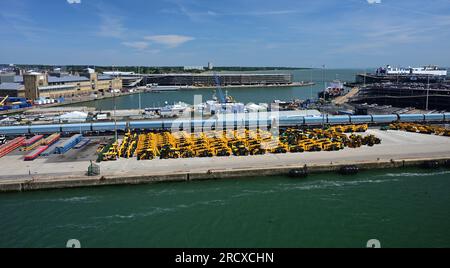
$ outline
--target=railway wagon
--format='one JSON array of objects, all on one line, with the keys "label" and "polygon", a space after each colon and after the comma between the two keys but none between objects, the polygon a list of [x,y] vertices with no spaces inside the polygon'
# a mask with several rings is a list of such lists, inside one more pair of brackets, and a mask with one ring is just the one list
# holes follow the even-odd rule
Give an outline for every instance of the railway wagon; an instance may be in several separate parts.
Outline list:
[{"label": "railway wagon", "polygon": [[51,125],[33,125],[29,126],[29,129],[30,133],[37,134],[49,134],[59,132],[61,132],[61,125],[57,124],[53,124]]},{"label": "railway wagon", "polygon": [[399,115],[393,114],[389,115],[372,115],[372,123],[390,123],[398,121],[399,117],[397,116]]},{"label": "railway wagon", "polygon": [[29,126],[9,126],[7,127],[1,127],[0,130],[0,134],[5,135],[26,135],[30,133],[29,130]]},{"label": "railway wagon", "polygon": [[350,116],[348,115],[342,115],[338,116],[327,116],[327,123],[330,124],[350,124],[351,122]]},{"label": "railway wagon", "polygon": [[423,114],[399,114],[399,120],[402,122],[423,122],[425,119],[425,115]]},{"label": "railway wagon", "polygon": [[450,113],[444,113],[444,121],[449,122],[450,122]]},{"label": "railway wagon", "polygon": [[324,116],[315,116],[313,117],[304,117],[304,124],[307,125],[317,125],[326,124],[327,122],[327,118]]},{"label": "railway wagon", "polygon": [[352,116],[351,115],[350,120],[352,124],[366,123],[370,122],[374,123],[372,115],[358,115],[356,116]]},{"label": "railway wagon", "polygon": [[333,116],[329,115],[319,116],[291,116],[281,117],[277,120],[264,118],[254,119],[245,118],[245,119],[235,117],[227,121],[226,119],[216,120],[212,119],[202,120],[191,120],[187,119],[183,120],[143,121],[117,122],[117,126],[114,122],[102,122],[71,124],[58,124],[40,125],[18,126],[8,126],[0,127],[0,135],[13,136],[35,134],[47,134],[60,132],[64,134],[99,132],[113,132],[116,126],[119,131],[126,131],[127,129],[156,130],[170,130],[174,125],[183,126],[185,129],[200,125],[204,129],[214,129],[225,127],[231,128],[243,126],[253,128],[257,127],[261,128],[265,128],[269,126],[285,127],[300,126],[304,125],[309,126],[318,126],[328,124],[383,124],[396,122],[435,123],[444,122],[450,122],[450,113],[442,113],[438,114],[401,114],[379,115],[351,116],[347,115]]},{"label": "railway wagon", "polygon": [[61,127],[61,132],[72,133],[79,133],[88,132],[92,131],[92,123],[80,123],[78,124],[62,124]]},{"label": "railway wagon", "polygon": [[133,121],[129,122],[129,127],[132,129],[139,129],[143,130],[148,129],[161,129],[163,124],[162,121]]},{"label": "railway wagon", "polygon": [[444,114],[424,114],[424,120],[428,122],[440,122],[444,121],[445,117],[444,118]]},{"label": "railway wagon", "polygon": [[119,130],[124,131],[127,129],[127,122],[116,122],[118,123],[112,122],[107,122],[103,123],[93,123],[91,129],[93,131],[101,131],[99,132],[106,131],[115,131],[115,129]]}]

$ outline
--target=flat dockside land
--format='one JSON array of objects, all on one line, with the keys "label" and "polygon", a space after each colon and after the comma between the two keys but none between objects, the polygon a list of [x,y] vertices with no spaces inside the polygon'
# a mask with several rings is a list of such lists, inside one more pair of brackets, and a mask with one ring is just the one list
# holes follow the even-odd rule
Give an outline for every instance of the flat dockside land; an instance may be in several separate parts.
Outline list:
[{"label": "flat dockside land", "polygon": [[2,167],[0,171],[0,191],[20,191],[44,189],[123,184],[135,184],[165,181],[183,181],[207,179],[287,174],[291,169],[307,167],[309,172],[337,171],[342,165],[357,165],[362,169],[387,168],[419,165],[429,160],[442,161],[450,159],[450,138],[441,136],[429,135],[398,131],[385,131],[369,129],[367,134],[373,134],[382,139],[382,144],[373,147],[347,148],[341,151],[274,154],[257,156],[198,158],[155,160],[120,159],[116,161],[104,162],[99,163],[101,175],[88,177],[86,173],[91,160],[95,159],[95,144],[76,152],[70,152],[63,156],[52,156],[48,158],[41,157],[31,162],[23,162],[23,154],[13,153],[1,158]]}]

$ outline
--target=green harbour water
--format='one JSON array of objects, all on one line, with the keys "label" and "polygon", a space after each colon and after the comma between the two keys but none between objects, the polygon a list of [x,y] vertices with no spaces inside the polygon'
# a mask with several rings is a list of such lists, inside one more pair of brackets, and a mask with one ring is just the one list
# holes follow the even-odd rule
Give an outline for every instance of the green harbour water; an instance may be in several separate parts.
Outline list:
[{"label": "green harbour water", "polygon": [[[285,101],[289,101],[295,99],[312,99],[317,98],[317,94],[325,88],[324,83],[338,79],[344,82],[355,82],[355,74],[371,71],[368,67],[366,70],[362,69],[331,69],[323,70],[319,69],[305,70],[279,71],[266,71],[257,73],[292,73],[294,81],[315,82],[314,86],[294,87],[238,88],[230,88],[226,89],[229,95],[233,96],[236,101],[246,104],[251,102],[256,103],[269,103],[276,99]],[[193,105],[194,95],[202,95],[203,101],[211,99],[214,92],[214,89],[196,89],[194,90],[185,90],[169,92],[153,93],[145,93],[141,94],[141,104],[142,108],[151,107],[159,107],[164,106],[166,102],[170,104],[181,101]],[[116,97],[116,103],[117,109],[138,109],[139,105],[139,98],[138,94]],[[110,110],[114,109],[113,99],[104,99],[102,100],[92,101],[84,103],[73,104],[72,106],[84,106],[95,107],[99,110]]]},{"label": "green harbour water", "polygon": [[365,171],[355,176],[342,176],[331,173],[312,175],[305,179],[294,179],[286,177],[264,177],[126,186],[87,188],[0,194],[0,247],[64,247],[68,239],[79,239],[82,247],[292,247],[365,247],[368,239],[379,239],[382,247],[450,247],[450,170],[399,169],[391,170]]}]

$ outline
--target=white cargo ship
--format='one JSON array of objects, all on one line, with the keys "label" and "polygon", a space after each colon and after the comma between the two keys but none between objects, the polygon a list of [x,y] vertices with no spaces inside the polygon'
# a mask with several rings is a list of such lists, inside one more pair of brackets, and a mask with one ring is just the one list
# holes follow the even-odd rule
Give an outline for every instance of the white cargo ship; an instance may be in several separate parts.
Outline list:
[{"label": "white cargo ship", "polygon": [[377,73],[383,74],[384,73],[388,75],[421,75],[440,76],[447,76],[447,70],[439,67],[430,65],[431,66],[417,67],[399,68],[395,68],[389,65],[387,65],[386,69],[380,68]]}]

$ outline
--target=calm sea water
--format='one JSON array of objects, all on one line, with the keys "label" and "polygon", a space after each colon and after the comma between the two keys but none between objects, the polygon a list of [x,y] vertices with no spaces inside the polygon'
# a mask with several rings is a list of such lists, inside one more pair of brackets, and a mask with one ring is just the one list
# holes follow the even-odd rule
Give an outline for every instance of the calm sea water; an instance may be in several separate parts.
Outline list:
[{"label": "calm sea water", "polygon": [[195,182],[163,183],[150,185],[105,187],[4,194],[0,194],[0,247],[65,247],[66,240],[75,238],[81,241],[82,247],[365,247],[367,241],[374,238],[380,240],[382,247],[450,247],[450,170],[431,171],[416,169],[364,172],[356,176],[345,177],[331,173],[310,176],[306,179],[292,179],[285,177],[252,178]]},{"label": "calm sea water", "polygon": [[[292,73],[295,81],[312,81],[316,83],[314,86],[298,87],[257,88],[233,88],[227,89],[229,95],[233,96],[238,101],[246,104],[251,102],[256,103],[269,103],[276,99],[288,101],[295,99],[312,99],[317,97],[318,92],[323,91],[324,87],[324,81],[327,82],[337,79],[342,81],[355,82],[355,74],[371,70],[355,69],[328,69],[326,70],[315,69],[311,70],[275,71],[264,71],[271,73],[277,72],[282,73]],[[173,92],[149,93],[141,94],[141,107],[159,107],[164,106],[166,101],[170,104],[180,101],[187,103],[192,104],[194,95],[202,95],[204,101],[211,99],[214,92],[214,89],[197,89],[195,90],[179,91]],[[116,98],[117,109],[138,109],[139,105],[139,95],[130,95]],[[95,107],[99,110],[112,110],[114,107],[112,99],[101,100],[84,103],[81,105]],[[79,106],[82,104],[76,104],[73,106]]]}]

